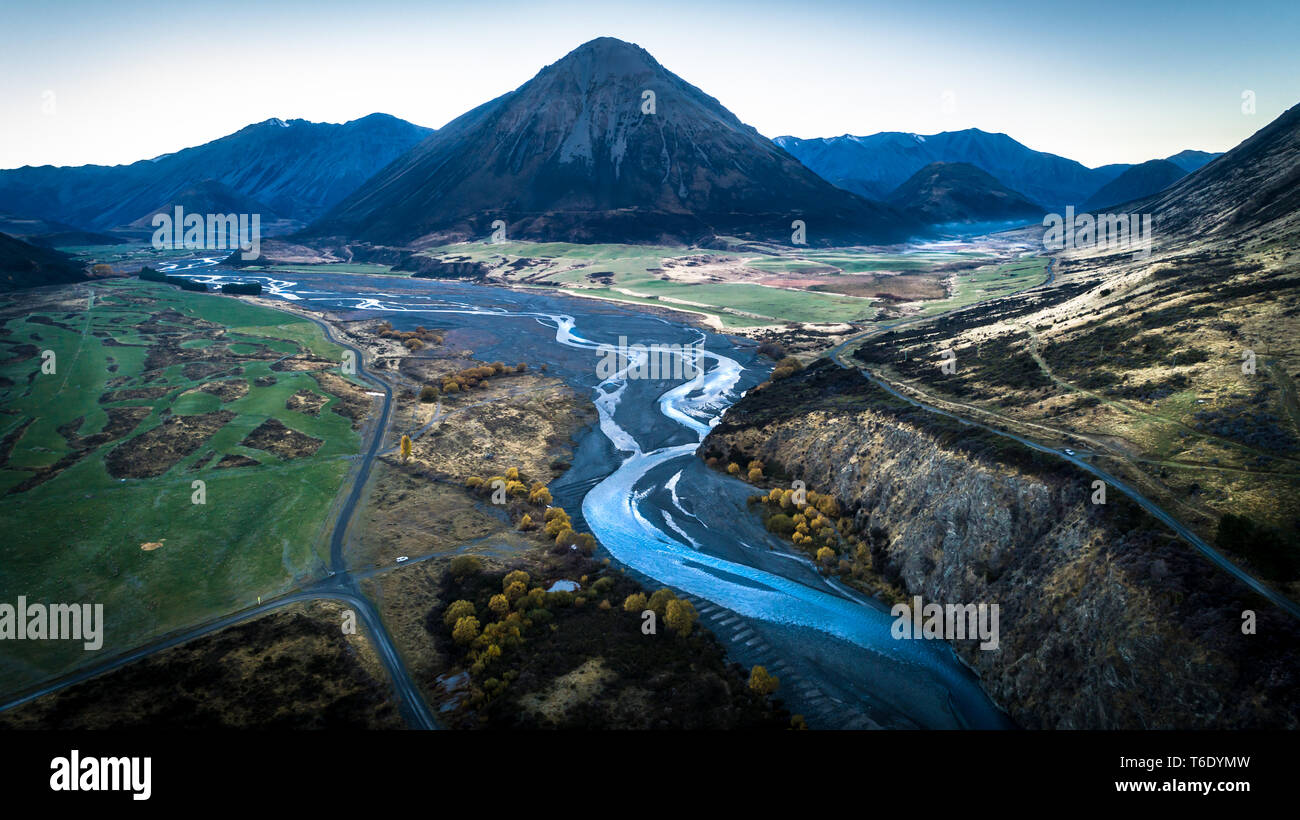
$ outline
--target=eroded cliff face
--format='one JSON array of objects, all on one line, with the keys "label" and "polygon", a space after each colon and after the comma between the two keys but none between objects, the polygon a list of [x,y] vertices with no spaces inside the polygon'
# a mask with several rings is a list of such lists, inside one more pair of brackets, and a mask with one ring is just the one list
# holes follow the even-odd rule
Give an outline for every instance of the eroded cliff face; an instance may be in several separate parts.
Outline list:
[{"label": "eroded cliff face", "polygon": [[[995,650],[979,650],[977,641],[953,641],[954,648],[976,669],[989,693],[1021,725],[1032,728],[1116,728],[1297,727],[1300,637],[1289,618],[1213,568],[1186,544],[1115,490],[1108,493],[1105,504],[1092,504],[1093,477],[1066,462],[900,403],[856,374],[825,364],[753,392],[731,409],[701,447],[701,455],[726,462],[764,461],[773,487],[801,478],[811,490],[835,495],[846,515],[842,523],[868,543],[873,570],[927,603],[1000,605],[1000,646]],[[1256,635],[1242,633],[1242,612],[1249,608],[1258,614]]]}]

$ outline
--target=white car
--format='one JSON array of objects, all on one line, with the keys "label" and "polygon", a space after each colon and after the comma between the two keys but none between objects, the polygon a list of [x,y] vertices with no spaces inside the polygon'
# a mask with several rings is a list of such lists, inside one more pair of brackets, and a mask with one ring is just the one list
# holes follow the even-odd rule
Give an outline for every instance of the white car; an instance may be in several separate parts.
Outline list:
[{"label": "white car", "polygon": [[401,556],[397,558],[396,559],[396,563],[401,563],[405,562],[409,560],[409,556]]},{"label": "white car", "polygon": [[1070,456],[1074,456],[1076,455],[1075,451],[1069,448],[1064,448],[1063,453]]}]

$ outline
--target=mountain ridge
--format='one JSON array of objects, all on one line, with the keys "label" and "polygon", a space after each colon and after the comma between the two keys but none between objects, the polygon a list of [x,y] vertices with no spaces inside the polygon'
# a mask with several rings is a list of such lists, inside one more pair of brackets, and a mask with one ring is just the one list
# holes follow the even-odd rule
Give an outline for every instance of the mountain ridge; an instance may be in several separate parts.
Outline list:
[{"label": "mountain ridge", "polygon": [[310,227],[303,235],[347,237],[388,244],[435,243],[487,236],[498,218],[507,224],[510,238],[547,240],[657,242],[692,244],[720,236],[791,242],[793,221],[804,220],[809,244],[893,242],[905,239],[920,227],[894,209],[837,189],[743,122],[711,96],[664,68],[644,48],[612,38],[599,38],[579,46],[514,90],[466,112],[391,164]]},{"label": "mountain ridge", "polygon": [[[861,136],[846,134],[839,137],[817,138],[777,137],[773,140],[829,182],[866,196],[885,197],[914,173],[931,162],[966,162],[993,176],[1000,183],[1050,210],[1060,211],[1067,205],[1079,205],[1133,165],[1120,163],[1089,168],[1076,161],[1052,153],[1031,149],[1004,133],[970,128],[927,135],[899,132],[882,132]],[[1187,149],[1167,159],[1190,173],[1220,155]]]},{"label": "mountain ridge", "polygon": [[31,166],[0,171],[0,211],[61,222],[84,230],[118,229],[161,207],[186,190],[211,179],[239,194],[264,203],[280,215],[304,224],[354,189],[403,151],[433,131],[385,114],[375,114],[340,124],[270,118],[207,143],[125,165]]}]

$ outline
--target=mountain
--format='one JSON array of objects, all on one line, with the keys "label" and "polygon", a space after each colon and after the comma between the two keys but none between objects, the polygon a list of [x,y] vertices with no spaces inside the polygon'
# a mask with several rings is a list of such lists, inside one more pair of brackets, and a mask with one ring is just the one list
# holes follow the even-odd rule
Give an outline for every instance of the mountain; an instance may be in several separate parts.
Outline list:
[{"label": "mountain", "polygon": [[[232,213],[260,214],[260,224],[263,231],[276,224],[281,219],[272,208],[261,202],[232,189],[223,183],[209,179],[200,182],[178,193],[166,202],[152,208],[127,224],[122,228],[150,234],[154,233],[153,218],[158,213],[172,215],[177,207],[182,208],[185,214]],[[268,233],[281,233],[300,226],[290,223],[279,226],[280,230],[272,230]]]},{"label": "mountain", "polygon": [[886,201],[928,224],[990,222],[1037,218],[1043,214],[1043,209],[1016,192],[1004,186],[989,174],[970,164],[936,162],[922,168],[890,194]]},{"label": "mountain", "polygon": [[22,240],[30,244],[45,247],[65,247],[77,245],[105,245],[122,244],[125,240],[113,235],[84,231],[59,222],[37,218],[24,217],[7,213],[0,213],[0,232]]},{"label": "mountain", "polygon": [[58,251],[33,245],[6,234],[0,232],[0,292],[4,292],[38,286],[78,282],[87,279],[85,265],[74,261],[71,257]]},{"label": "mountain", "polygon": [[1300,105],[1295,105],[1236,147],[1162,191],[1130,206],[1134,212],[1156,214],[1158,239],[1163,242],[1198,241],[1230,237],[1237,242],[1262,241],[1281,248],[1300,240]]},{"label": "mountain", "polygon": [[102,230],[120,227],[165,207],[182,193],[209,179],[262,203],[281,216],[304,224],[327,210],[386,164],[433,132],[385,114],[374,114],[341,125],[294,120],[269,119],[203,145],[122,166],[31,167],[0,171],[0,210],[59,221],[84,229]]},{"label": "mountain", "polygon": [[1216,153],[1194,150],[1185,150],[1165,159],[1181,168],[1185,173],[1190,173],[1202,167],[1221,155],[1222,152]]},{"label": "mountain", "polygon": [[1001,184],[1050,209],[1081,201],[1107,181],[1078,162],[1051,154],[1030,149],[1004,134],[991,134],[975,128],[932,135],[884,132],[868,136],[851,136],[805,140],[792,137],[778,137],[775,141],[820,175],[836,184],[864,195],[884,196],[926,165],[935,162],[968,163],[991,175]]},{"label": "mountain", "polygon": [[[716,235],[790,242],[793,220],[805,221],[808,244],[892,242],[904,239],[919,227],[893,209],[833,187],[727,110],[716,100],[667,70],[641,47],[612,38],[598,38],[579,47],[523,85],[462,115],[376,175],[307,231],[313,236],[340,236],[387,244],[427,243],[489,236],[494,220],[504,220],[510,238],[599,242],[698,242]],[[645,91],[653,92],[653,113],[643,113]]]},{"label": "mountain", "polygon": [[[993,134],[975,129],[927,135],[883,131],[874,135],[808,139],[785,136],[773,140],[818,174],[839,187],[873,198],[883,198],[917,171],[933,162],[968,163],[993,176],[999,183],[1054,212],[1081,203],[1132,166],[1128,164],[1113,164],[1090,169],[1075,161],[1031,149],[1004,134]],[[1189,173],[1219,155],[1188,150],[1168,159]]]},{"label": "mountain", "polygon": [[1166,188],[1174,182],[1186,175],[1182,167],[1168,160],[1151,160],[1127,169],[1114,179],[1104,185],[1080,206],[1084,211],[1094,211],[1154,194]]}]

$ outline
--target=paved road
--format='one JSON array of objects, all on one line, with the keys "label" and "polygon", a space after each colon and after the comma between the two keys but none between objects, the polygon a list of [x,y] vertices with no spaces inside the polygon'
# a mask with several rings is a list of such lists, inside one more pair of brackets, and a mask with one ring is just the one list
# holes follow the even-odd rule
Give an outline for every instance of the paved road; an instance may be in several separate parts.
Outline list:
[{"label": "paved road", "polygon": [[366,371],[362,351],[353,345],[336,337],[331,327],[322,320],[309,316],[303,316],[318,326],[331,341],[351,351],[355,357],[358,376],[384,392],[383,405],[369,445],[355,477],[352,488],[337,517],[330,545],[331,568],[334,574],[317,584],[317,588],[353,598],[363,621],[366,625],[399,697],[403,713],[413,728],[428,729],[437,728],[431,712],[423,697],[413,683],[403,662],[379,616],[369,601],[360,591],[356,581],[349,572],[343,550],[348,528],[369,477],[375,458],[382,448],[391,416],[392,390],[389,384]]},{"label": "paved road", "polygon": [[[1040,452],[1049,453],[1067,461],[1094,475],[1128,497],[1194,547],[1215,565],[1292,616],[1300,619],[1300,605],[1248,573],[1206,542],[1195,533],[1138,491],[1107,472],[1076,455],[1072,456],[1056,449],[943,409],[924,403],[901,392],[875,374],[855,367],[839,358],[842,350],[849,342],[887,330],[896,323],[857,336],[832,349],[828,354],[835,363],[846,369],[857,369],[867,379],[896,397],[924,410],[951,418],[1018,442]],[[1039,287],[1049,284],[1054,276],[1054,271],[1045,282]]]}]

